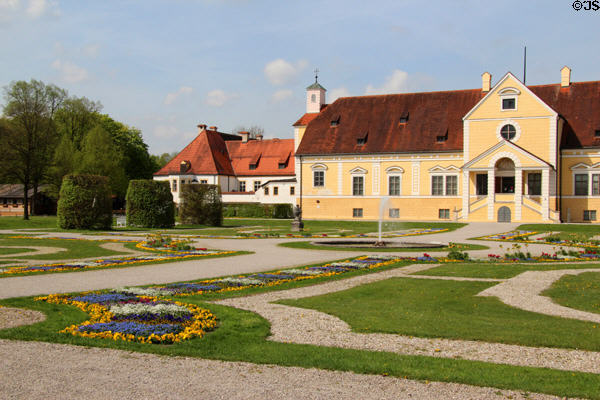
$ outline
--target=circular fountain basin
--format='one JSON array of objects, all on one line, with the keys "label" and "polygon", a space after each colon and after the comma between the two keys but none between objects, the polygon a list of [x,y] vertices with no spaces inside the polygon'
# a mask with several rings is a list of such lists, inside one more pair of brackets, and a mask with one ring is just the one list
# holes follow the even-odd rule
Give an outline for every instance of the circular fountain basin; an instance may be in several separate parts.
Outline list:
[{"label": "circular fountain basin", "polygon": [[427,243],[395,241],[379,241],[375,239],[371,240],[320,240],[311,242],[312,245],[339,247],[360,248],[375,248],[379,247],[388,249],[393,248],[413,248],[417,249],[422,248],[441,248],[447,246],[442,243]]}]

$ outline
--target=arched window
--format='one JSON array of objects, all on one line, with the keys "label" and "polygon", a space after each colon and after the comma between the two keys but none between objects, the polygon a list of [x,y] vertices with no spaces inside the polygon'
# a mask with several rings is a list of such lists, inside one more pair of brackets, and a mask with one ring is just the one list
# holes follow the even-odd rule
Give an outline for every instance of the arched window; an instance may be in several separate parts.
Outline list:
[{"label": "arched window", "polygon": [[314,103],[316,102],[316,96],[317,95],[313,94],[311,96],[311,102]]},{"label": "arched window", "polygon": [[509,124],[505,124],[501,129],[500,133],[503,138],[507,140],[511,140],[515,138],[516,134],[516,129],[513,125]]}]

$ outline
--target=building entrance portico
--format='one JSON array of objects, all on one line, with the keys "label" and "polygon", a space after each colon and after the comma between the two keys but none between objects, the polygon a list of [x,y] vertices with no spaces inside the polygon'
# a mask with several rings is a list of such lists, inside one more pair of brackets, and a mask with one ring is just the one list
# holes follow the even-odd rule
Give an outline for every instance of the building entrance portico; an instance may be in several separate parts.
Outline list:
[{"label": "building entrance portico", "polygon": [[494,221],[501,222],[516,221],[548,221],[550,212],[549,208],[550,178],[553,168],[542,160],[521,149],[516,145],[506,140],[502,140],[497,144],[462,166],[463,176],[463,208],[462,216],[464,220],[475,221]]}]

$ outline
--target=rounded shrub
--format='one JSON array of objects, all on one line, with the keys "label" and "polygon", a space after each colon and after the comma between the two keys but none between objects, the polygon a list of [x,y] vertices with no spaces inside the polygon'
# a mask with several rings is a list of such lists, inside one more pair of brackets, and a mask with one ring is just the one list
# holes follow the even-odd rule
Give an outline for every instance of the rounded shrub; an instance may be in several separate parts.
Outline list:
[{"label": "rounded shrub", "polygon": [[222,226],[223,218],[223,206],[220,189],[218,185],[199,184],[187,184],[181,186],[181,203],[179,209],[179,215],[182,223],[187,224],[199,224],[217,226]]},{"label": "rounded shrub", "polygon": [[175,222],[175,212],[173,200],[168,181],[140,180],[131,180],[129,184],[126,196],[126,211],[127,225],[131,226],[151,228],[170,228],[174,226]]},{"label": "rounded shrub", "polygon": [[111,193],[108,178],[103,176],[79,174],[72,174],[64,177],[61,186],[57,208],[58,226],[63,229],[110,229],[112,224],[112,204]]}]

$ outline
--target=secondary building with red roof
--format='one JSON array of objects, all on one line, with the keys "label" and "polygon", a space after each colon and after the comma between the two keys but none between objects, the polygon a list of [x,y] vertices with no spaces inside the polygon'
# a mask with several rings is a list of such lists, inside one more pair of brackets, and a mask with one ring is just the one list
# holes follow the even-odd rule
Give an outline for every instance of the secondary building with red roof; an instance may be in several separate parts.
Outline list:
[{"label": "secondary building with red roof", "polygon": [[155,180],[166,180],[170,182],[172,194],[176,203],[180,201],[179,195],[182,184],[215,184],[220,186],[224,202],[283,203],[295,203],[296,193],[294,139],[263,139],[262,134],[253,139],[248,132],[242,132],[238,135],[219,132],[215,126],[199,125],[197,137],[175,157],[153,176]]},{"label": "secondary building with red roof", "polygon": [[324,88],[317,82],[307,88],[307,111],[294,125],[296,156],[296,176],[300,185],[298,200],[305,218],[322,219],[379,219],[381,215],[390,220],[516,221],[521,222],[596,222],[600,201],[600,82],[571,82],[571,70],[564,66],[557,84],[527,86],[510,72],[494,84],[488,72],[482,74],[482,87],[477,89],[340,98],[326,106]]}]

